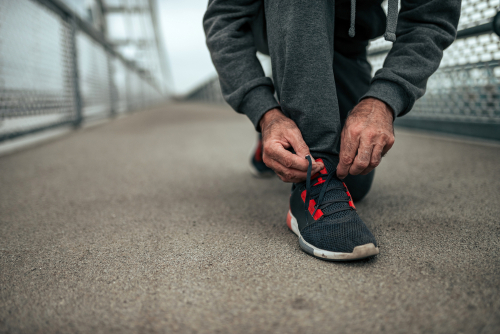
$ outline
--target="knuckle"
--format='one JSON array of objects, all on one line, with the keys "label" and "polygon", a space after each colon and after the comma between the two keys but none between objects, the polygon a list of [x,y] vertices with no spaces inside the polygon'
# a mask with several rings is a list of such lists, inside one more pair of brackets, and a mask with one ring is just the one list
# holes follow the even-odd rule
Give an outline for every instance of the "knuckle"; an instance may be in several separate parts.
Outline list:
[{"label": "knuckle", "polygon": [[298,146],[297,149],[300,150],[304,151],[308,151],[308,147],[306,143],[305,145],[305,143],[301,141],[302,142],[299,142],[297,146]]},{"label": "knuckle", "polygon": [[264,152],[271,152],[272,150],[272,145],[269,143],[264,143],[263,148]]},{"label": "knuckle", "polygon": [[358,127],[351,127],[348,131],[349,135],[353,137],[358,137],[361,133],[361,129]]},{"label": "knuckle", "polygon": [[358,166],[364,169],[368,167],[369,163],[370,162],[365,160],[361,160],[357,163],[357,167]]},{"label": "knuckle", "polygon": [[266,166],[271,168],[271,161],[268,156],[264,153],[263,156],[263,161]]},{"label": "knuckle", "polygon": [[364,135],[370,142],[374,140],[377,136],[377,134],[373,131],[367,131]]},{"label": "knuckle", "polygon": [[290,158],[283,158],[282,164],[287,168],[291,168],[293,164],[293,160]]},{"label": "knuckle", "polygon": [[352,158],[346,155],[342,155],[344,156],[341,156],[340,161],[341,159],[342,164],[347,165],[348,165],[352,164],[353,160]]}]

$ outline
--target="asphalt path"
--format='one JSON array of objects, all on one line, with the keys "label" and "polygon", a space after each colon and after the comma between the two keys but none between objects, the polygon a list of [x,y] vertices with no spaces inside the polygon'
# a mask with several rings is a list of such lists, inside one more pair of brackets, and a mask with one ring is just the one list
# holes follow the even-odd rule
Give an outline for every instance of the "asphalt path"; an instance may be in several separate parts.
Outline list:
[{"label": "asphalt path", "polygon": [[19,333],[90,333],[400,333],[500,333],[500,145],[456,141],[403,130],[396,131],[396,144],[378,168],[371,193],[357,205],[358,211],[380,243],[380,254],[376,258],[350,263],[330,263],[311,257],[299,249],[297,237],[285,226],[290,186],[276,179],[254,179],[247,170],[248,155],[256,136],[249,121],[225,107],[196,104],[170,104],[75,132],[44,144],[0,158],[0,332]]}]

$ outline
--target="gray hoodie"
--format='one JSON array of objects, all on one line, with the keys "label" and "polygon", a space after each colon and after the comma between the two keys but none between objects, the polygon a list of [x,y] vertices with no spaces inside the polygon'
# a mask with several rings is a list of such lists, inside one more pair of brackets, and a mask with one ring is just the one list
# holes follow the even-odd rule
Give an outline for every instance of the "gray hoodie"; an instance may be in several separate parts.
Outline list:
[{"label": "gray hoodie", "polygon": [[[377,71],[366,94],[361,98],[374,97],[385,102],[391,106],[396,116],[401,116],[409,112],[417,99],[424,95],[428,78],[439,68],[443,51],[455,40],[461,5],[461,0],[401,0],[401,8],[397,16],[397,0],[389,0],[389,11],[387,20],[381,6],[381,0],[348,0],[336,0],[335,5],[335,20],[341,21],[340,26],[336,21],[335,39],[354,38],[366,42],[383,34],[386,39],[395,42],[386,59],[383,68]],[[263,109],[271,110],[279,105],[273,96],[274,89],[270,80],[264,80],[262,71],[256,70],[255,51],[267,52],[265,21],[263,10],[263,0],[210,0],[203,21],[208,47],[220,79],[223,96],[233,109],[248,116],[257,128]]]}]

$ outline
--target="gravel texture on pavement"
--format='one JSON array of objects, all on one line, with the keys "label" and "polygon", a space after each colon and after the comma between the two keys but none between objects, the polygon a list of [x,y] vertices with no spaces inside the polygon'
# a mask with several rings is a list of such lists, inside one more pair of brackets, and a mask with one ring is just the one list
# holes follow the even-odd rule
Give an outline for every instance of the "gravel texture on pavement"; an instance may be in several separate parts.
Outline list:
[{"label": "gravel texture on pavement", "polygon": [[148,333],[500,333],[500,146],[453,141],[397,129],[395,145],[377,170],[374,185],[368,197],[357,204],[357,209],[380,243],[380,255],[375,258],[351,263],[334,263],[318,260],[300,250],[296,236],[285,225],[290,186],[276,179],[254,179],[248,171],[249,153],[257,138],[249,120],[224,106],[196,104],[168,104],[94,127],[82,129],[59,139],[0,158],[0,332],[17,333],[43,332]]}]

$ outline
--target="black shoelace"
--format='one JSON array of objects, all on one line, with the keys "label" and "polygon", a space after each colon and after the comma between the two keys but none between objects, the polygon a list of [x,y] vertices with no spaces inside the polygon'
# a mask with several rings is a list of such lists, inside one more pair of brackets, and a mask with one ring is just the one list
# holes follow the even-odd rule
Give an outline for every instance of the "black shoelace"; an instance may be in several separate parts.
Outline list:
[{"label": "black shoelace", "polygon": [[[334,203],[343,202],[350,202],[351,198],[347,194],[347,190],[343,184],[342,186],[336,185],[329,185],[331,179],[335,176],[335,171],[324,174],[317,173],[315,176],[311,175],[312,169],[312,160],[310,156],[305,156],[309,163],[307,172],[306,185],[306,189],[305,210],[308,211],[309,209],[309,203],[311,199],[316,200],[315,210],[312,214],[313,218],[318,209],[324,211],[322,210]],[[346,198],[331,199],[324,202],[323,199],[327,191],[334,190],[334,189],[346,191]],[[320,177],[322,178],[326,177],[325,181],[319,192],[315,191],[311,194],[311,184],[312,176],[314,180]],[[323,211],[323,216],[329,216],[342,211],[350,210],[354,210],[353,207],[349,206],[325,213]],[[306,212],[306,222],[308,218],[308,216]]]}]

